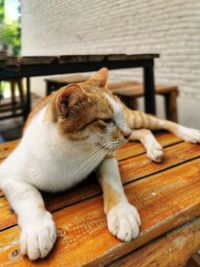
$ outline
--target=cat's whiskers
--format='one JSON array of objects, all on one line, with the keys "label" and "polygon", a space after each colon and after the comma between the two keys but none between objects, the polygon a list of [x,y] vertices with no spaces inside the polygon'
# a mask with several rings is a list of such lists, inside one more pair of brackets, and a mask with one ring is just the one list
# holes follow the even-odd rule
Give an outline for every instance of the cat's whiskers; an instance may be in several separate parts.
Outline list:
[{"label": "cat's whiskers", "polygon": [[85,169],[86,171],[89,167],[90,169],[90,166],[94,165],[94,163],[98,160],[101,155],[103,159],[104,153],[100,152],[102,153],[100,153],[85,163],[82,167],[77,174],[78,175],[85,172]]},{"label": "cat's whiskers", "polygon": [[[107,147],[107,145],[112,145],[114,145],[114,149],[119,144],[121,145],[123,143],[119,138],[118,140],[112,141],[107,142],[99,147],[95,146],[91,149],[85,153],[84,153],[78,158],[73,159],[68,161],[68,162],[73,163],[75,163],[83,160],[96,154],[99,150],[99,148],[101,149]],[[112,148],[109,146],[109,150],[110,149]],[[71,154],[71,151],[68,152]],[[74,153],[73,156],[74,158]]]},{"label": "cat's whiskers", "polygon": [[111,151],[114,151],[123,145],[127,142],[126,140],[117,139],[117,140],[107,142],[101,147],[111,149]]},{"label": "cat's whiskers", "polygon": [[[81,161],[96,154],[99,150],[98,147],[95,146],[95,147],[88,151],[89,152],[84,153],[78,158],[73,159],[68,161],[68,162],[72,163]],[[74,158],[74,155],[73,156]]]},{"label": "cat's whiskers", "polygon": [[99,161],[99,158],[103,159],[104,157],[109,151],[108,149],[106,150],[102,150],[102,149],[100,150],[95,154],[91,157],[88,158],[88,160],[84,161],[84,164],[79,166],[82,167],[78,170],[79,171],[75,173],[75,176],[79,176],[80,174],[85,172],[85,170],[92,166],[97,161]]},{"label": "cat's whiskers", "polygon": [[77,159],[75,159],[72,161],[69,162],[75,164],[73,165],[71,165],[73,169],[74,167],[74,165],[77,164],[79,164],[80,166],[81,162],[84,162],[84,165],[92,160],[92,159],[97,157],[97,156],[102,154],[102,152],[105,154],[108,152],[104,150],[103,152],[102,150],[97,148],[96,146],[90,153],[85,153],[87,154],[81,155],[83,156]]}]

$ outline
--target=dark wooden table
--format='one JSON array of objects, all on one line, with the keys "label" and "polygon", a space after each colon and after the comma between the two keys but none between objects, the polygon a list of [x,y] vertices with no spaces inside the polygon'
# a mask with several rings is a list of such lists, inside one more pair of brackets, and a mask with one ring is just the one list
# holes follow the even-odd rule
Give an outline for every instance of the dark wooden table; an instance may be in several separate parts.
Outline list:
[{"label": "dark wooden table", "polygon": [[40,56],[26,57],[7,57],[0,54],[0,81],[5,79],[12,78],[20,78],[27,77],[27,98],[25,111],[27,115],[30,111],[31,106],[30,89],[30,77],[49,75],[60,74],[74,73],[81,72],[96,71],[102,67],[106,67],[109,69],[138,68],[143,68],[144,83],[145,93],[145,111],[148,113],[155,114],[156,112],[155,98],[154,69],[154,59],[160,56],[157,54],[146,54],[128,55],[122,54],[100,55],[79,55],[57,56],[47,56],[38,57]]},{"label": "dark wooden table", "polygon": [[[165,158],[161,164],[152,163],[146,156],[144,149],[140,143],[128,143],[118,151],[117,155],[122,179],[127,196],[130,202],[137,207],[140,214],[142,223],[139,237],[130,242],[121,242],[109,233],[103,209],[103,200],[101,190],[93,173],[89,179],[70,190],[61,194],[45,195],[45,204],[47,209],[52,212],[58,231],[58,238],[54,248],[47,258],[33,263],[21,255],[19,248],[19,239],[20,231],[16,223],[16,216],[10,211],[8,203],[2,192],[0,192],[0,266],[26,267],[37,266],[59,267],[94,266],[122,266],[147,267],[151,266],[174,267],[182,266],[200,246],[200,145],[185,142],[171,134],[163,132],[156,135],[158,141],[164,146]],[[4,160],[16,146],[18,141],[0,144],[0,162]]]}]

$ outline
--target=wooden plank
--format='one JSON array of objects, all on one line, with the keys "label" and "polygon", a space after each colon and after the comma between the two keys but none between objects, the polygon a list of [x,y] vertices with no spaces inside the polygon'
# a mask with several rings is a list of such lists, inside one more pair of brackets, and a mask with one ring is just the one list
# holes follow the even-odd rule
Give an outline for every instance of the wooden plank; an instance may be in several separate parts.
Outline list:
[{"label": "wooden plank", "polygon": [[[122,82],[120,83],[110,84],[109,87],[112,91],[115,94],[123,96],[135,97],[139,97],[144,96],[144,88],[143,84],[140,84],[136,82]],[[164,95],[169,93],[170,92],[174,91],[177,96],[178,94],[178,87],[174,85],[156,85],[155,92],[156,90],[156,94]]]},{"label": "wooden plank", "polygon": [[56,56],[36,56],[38,57],[27,56],[23,57],[19,56],[17,57],[8,57],[6,63],[7,66],[13,66],[17,65],[19,67],[21,65],[37,65],[53,64],[58,63],[59,58]]},{"label": "wooden plank", "polygon": [[[92,177],[93,179],[90,178],[82,183],[76,186],[76,189],[72,189],[62,193],[56,194],[43,194],[44,199],[46,208],[50,211],[53,212],[57,210],[59,210],[65,207],[72,205],[89,198],[94,197],[100,194],[101,190],[99,185],[96,180],[96,178],[94,182],[94,177]],[[5,197],[1,197],[0,200],[0,231],[1,231],[16,224],[17,223],[16,216],[13,212],[11,212],[8,202]]]},{"label": "wooden plank", "polygon": [[[138,142],[130,142],[124,146],[120,149],[118,151],[116,155],[118,160],[122,160],[145,153],[145,150],[142,144]],[[159,143],[164,147],[175,144],[182,141],[181,140],[181,139],[172,134],[168,132],[158,132],[154,134]]]},{"label": "wooden plank", "polygon": [[136,157],[130,158],[119,162],[120,171],[123,182],[128,182],[141,178],[150,174],[153,174],[159,172],[168,168],[195,158],[200,156],[200,147],[199,145],[191,144],[186,142],[182,142],[164,149],[164,159],[162,163],[158,164],[153,162],[149,159],[147,158],[145,154],[140,155]]},{"label": "wooden plank", "polygon": [[[117,152],[117,156],[118,160],[120,160],[131,157],[136,156],[140,154],[145,153],[145,151],[141,143],[137,142],[130,142],[124,146]],[[158,133],[155,133],[155,135],[157,139],[162,145],[164,147],[180,142],[181,142],[180,138],[179,138],[172,134],[167,132],[162,132]],[[19,142],[19,140],[15,140],[17,141],[8,142],[1,144],[0,145],[0,162],[1,162],[12,152]]]},{"label": "wooden plank", "polygon": [[17,140],[15,141],[8,142],[1,144],[0,145],[0,162],[2,162],[16,147],[19,142],[19,140]]},{"label": "wooden plank", "polygon": [[30,56],[20,57],[22,56],[14,57],[6,57],[2,55],[0,58],[0,64],[1,62],[2,61],[6,61],[6,66],[25,65],[35,65],[62,63],[74,63],[81,62],[85,63],[92,62],[115,61],[146,60],[150,60],[154,58],[158,58],[160,54],[101,54],[97,55],[66,55],[58,56],[60,55],[54,56]]},{"label": "wooden plank", "polygon": [[128,198],[138,209],[141,216],[142,222],[140,237],[128,243],[122,243],[110,234],[107,229],[105,218],[103,211],[103,202],[101,196],[96,197],[58,211],[54,213],[54,218],[56,222],[59,234],[59,237],[56,245],[50,256],[45,260],[38,261],[37,263],[32,263],[26,259],[22,258],[19,252],[19,230],[17,226],[0,232],[0,263],[10,266],[82,266],[89,264],[88,266],[97,266],[109,263],[135,249],[166,232],[182,224],[191,220],[200,214],[200,159],[196,159],[183,165],[173,168],[152,176],[127,185],[125,188]]},{"label": "wooden plank", "polygon": [[92,55],[64,55],[59,57],[59,62],[62,63],[67,63],[86,62],[103,62],[105,63],[107,61],[120,61],[139,60],[146,60],[155,58],[159,57],[159,54],[132,54],[134,55],[128,54],[102,54],[94,55],[90,54]]},{"label": "wooden plank", "polygon": [[49,82],[64,84],[76,83],[85,81],[89,79],[90,77],[85,75],[77,74],[72,74],[74,75],[69,75],[56,77],[54,76],[46,78],[45,81]]},{"label": "wooden plank", "polygon": [[137,267],[151,267],[155,266],[170,267],[177,267],[184,266],[193,253],[200,247],[200,217],[197,218],[170,232],[163,237],[151,242],[147,245],[135,252],[128,256],[113,263],[110,267],[130,267],[132,266]]},{"label": "wooden plank", "polygon": [[[169,168],[200,156],[200,146],[192,144],[185,142],[183,142],[169,147],[165,149],[165,161],[161,164],[156,164],[151,162],[144,154],[137,157],[121,161],[119,164],[123,185],[139,179],[149,176]],[[101,190],[98,184],[94,174],[92,174],[89,179],[82,183],[78,185],[73,189],[68,191],[61,194],[44,195],[45,199],[46,207],[52,212],[56,210],[76,203],[95,196],[100,194]],[[9,207],[7,202],[4,198],[0,198],[0,209],[1,215],[0,226],[0,230],[4,229],[11,226],[16,223],[16,218],[13,213],[12,217],[9,211]]]},{"label": "wooden plank", "polygon": [[[151,175],[158,172],[181,163],[192,159],[200,155],[200,148],[198,145],[194,145],[184,142],[171,147],[165,148],[165,161],[161,164],[157,164],[153,163],[143,155],[137,157],[122,161],[119,164],[123,183],[125,184],[138,179],[145,176]],[[85,199],[100,194],[101,190],[96,180],[93,173],[87,180],[80,184],[75,187],[77,188],[68,191],[61,194],[44,195],[46,205],[49,210],[52,211],[68,206]],[[14,215],[10,217],[8,203],[4,198],[0,198],[1,215],[0,228],[1,230],[10,226],[16,223],[16,219]]]},{"label": "wooden plank", "polygon": [[[130,142],[127,144],[118,151],[116,155],[119,161],[120,160],[125,159],[131,157],[136,156],[140,154],[145,153],[144,147],[140,144],[142,143],[134,142]],[[170,145],[180,142],[180,139],[170,133],[166,132],[162,132],[160,133],[156,133],[156,137],[158,140],[164,147]],[[18,144],[19,142],[19,140],[15,140],[17,141],[8,142],[1,144],[0,145],[0,163],[11,153]],[[4,196],[3,195],[2,191],[0,191],[0,197]]]}]

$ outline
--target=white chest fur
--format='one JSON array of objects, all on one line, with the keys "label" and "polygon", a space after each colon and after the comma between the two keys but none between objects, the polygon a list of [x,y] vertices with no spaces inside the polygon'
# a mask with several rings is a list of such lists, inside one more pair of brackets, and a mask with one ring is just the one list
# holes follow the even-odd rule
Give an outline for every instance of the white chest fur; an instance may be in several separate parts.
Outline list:
[{"label": "white chest fur", "polygon": [[[90,144],[86,144],[83,142],[76,142],[68,140],[60,136],[55,124],[51,123],[45,123],[42,121],[44,110],[42,110],[35,118],[26,131],[19,147],[12,155],[12,157],[8,158],[7,166],[12,165],[14,161],[16,166],[15,171],[19,172],[19,175],[17,175],[20,179],[32,184],[42,190],[55,192],[69,188],[87,177],[99,164],[105,156],[105,152],[97,150],[97,148],[92,148]],[[10,160],[12,160],[12,164],[8,164]]]}]

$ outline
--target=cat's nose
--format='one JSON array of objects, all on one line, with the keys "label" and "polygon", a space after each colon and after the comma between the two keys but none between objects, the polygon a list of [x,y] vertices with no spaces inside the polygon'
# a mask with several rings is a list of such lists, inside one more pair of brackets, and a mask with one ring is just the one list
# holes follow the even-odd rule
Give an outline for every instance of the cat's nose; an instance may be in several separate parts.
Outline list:
[{"label": "cat's nose", "polygon": [[123,125],[125,126],[120,128],[120,129],[123,135],[127,140],[131,134],[131,129],[127,126]]},{"label": "cat's nose", "polygon": [[127,131],[123,132],[124,138],[127,139],[129,138],[131,134],[131,130],[130,129]]},{"label": "cat's nose", "polygon": [[116,124],[119,128],[124,137],[127,138],[131,135],[131,130],[128,125],[125,121],[124,119],[120,119],[122,120],[118,120],[117,119]]}]

